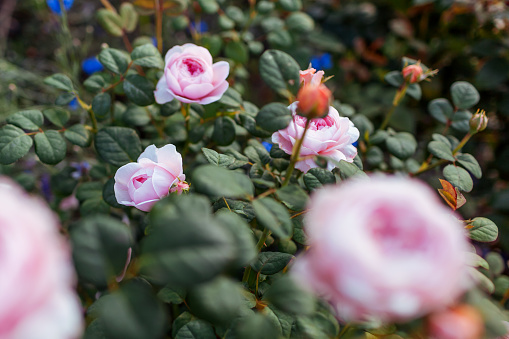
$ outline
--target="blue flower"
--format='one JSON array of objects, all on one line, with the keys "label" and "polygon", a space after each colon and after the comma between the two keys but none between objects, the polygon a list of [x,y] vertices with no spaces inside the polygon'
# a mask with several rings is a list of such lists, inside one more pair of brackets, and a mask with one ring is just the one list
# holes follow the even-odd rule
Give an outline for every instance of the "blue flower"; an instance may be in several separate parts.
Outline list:
[{"label": "blue flower", "polygon": [[358,147],[358,140],[353,143],[351,144],[355,147]]},{"label": "blue flower", "polygon": [[157,47],[158,41],[157,43],[157,38],[156,37],[152,37],[152,42],[153,46]]},{"label": "blue flower", "polygon": [[[46,0],[48,6],[51,10],[54,13],[59,15],[63,14],[61,12],[60,1],[58,0]],[[64,7],[65,11],[67,11],[72,7],[74,0],[62,0]]]},{"label": "blue flower", "polygon": [[311,60],[312,67],[318,70],[324,70],[329,69],[333,67],[332,57],[330,53],[325,53],[319,56],[314,56]]},{"label": "blue flower", "polygon": [[196,24],[195,22],[191,21],[191,27],[198,33],[204,33],[208,31],[208,25],[207,23],[203,21],[199,21],[197,25]]},{"label": "blue flower", "polygon": [[74,111],[75,110],[78,108],[78,103],[77,98],[74,98],[68,105],[69,108]]},{"label": "blue flower", "polygon": [[88,75],[90,75],[96,72],[102,71],[104,68],[103,66],[96,57],[91,57],[82,61],[82,70]]},{"label": "blue flower", "polygon": [[263,141],[262,144],[269,153],[270,151],[273,146],[271,143]]}]

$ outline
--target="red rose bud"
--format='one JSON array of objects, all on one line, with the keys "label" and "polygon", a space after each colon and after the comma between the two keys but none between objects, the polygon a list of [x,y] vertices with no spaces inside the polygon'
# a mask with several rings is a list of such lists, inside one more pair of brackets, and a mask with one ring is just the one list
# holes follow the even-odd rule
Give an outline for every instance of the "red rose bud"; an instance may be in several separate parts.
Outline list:
[{"label": "red rose bud", "polygon": [[410,84],[420,82],[423,78],[423,70],[419,63],[413,65],[409,65],[403,68],[402,73],[403,76]]},{"label": "red rose bud", "polygon": [[483,322],[483,318],[477,309],[471,306],[464,304],[449,309],[440,311],[436,313],[431,314],[428,319],[428,325],[429,337],[436,339],[478,339],[483,338],[484,327]]},{"label": "red rose bud", "polygon": [[328,114],[329,110],[330,103],[332,98],[332,94],[330,90],[323,84],[317,85],[306,85],[302,87],[299,91],[297,95],[298,104],[297,109],[297,113],[300,115],[310,119],[318,118],[322,118]]},{"label": "red rose bud", "polygon": [[470,120],[469,122],[470,126],[470,132],[472,133],[476,133],[484,130],[487,126],[488,122],[488,118],[484,110],[478,110]]}]

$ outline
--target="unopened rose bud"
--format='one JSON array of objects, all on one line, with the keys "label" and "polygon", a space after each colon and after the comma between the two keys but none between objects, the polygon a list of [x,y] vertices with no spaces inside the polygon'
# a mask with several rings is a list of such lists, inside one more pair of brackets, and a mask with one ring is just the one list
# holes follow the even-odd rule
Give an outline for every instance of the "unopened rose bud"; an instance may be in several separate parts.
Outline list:
[{"label": "unopened rose bud", "polygon": [[403,77],[411,84],[416,83],[422,80],[423,80],[423,70],[420,64],[418,62],[417,64],[409,65],[403,68],[402,73]]},{"label": "unopened rose bud", "polygon": [[188,183],[184,181],[179,181],[177,184],[173,185],[170,189],[170,193],[175,193],[175,192],[180,195],[181,194],[184,192],[188,192],[190,187]]},{"label": "unopened rose bud", "polygon": [[479,339],[483,337],[484,326],[482,317],[477,309],[469,305],[463,304],[450,309],[435,313],[430,316],[428,321],[429,337],[435,339]]},{"label": "unopened rose bud", "polygon": [[324,71],[321,70],[317,72],[315,68],[309,67],[309,68],[303,71],[299,71],[300,79],[300,83],[304,85],[304,86],[307,85],[311,84],[318,85],[320,84],[324,75]]},{"label": "unopened rose bud", "polygon": [[317,118],[322,118],[328,114],[330,103],[332,98],[332,94],[330,90],[323,84],[317,85],[306,85],[302,87],[299,91],[297,95],[298,104],[297,109],[297,113],[302,116],[312,119]]},{"label": "unopened rose bud", "polygon": [[487,126],[488,122],[488,118],[484,110],[478,110],[470,120],[469,122],[470,128],[470,132],[472,133],[476,133],[484,130]]}]

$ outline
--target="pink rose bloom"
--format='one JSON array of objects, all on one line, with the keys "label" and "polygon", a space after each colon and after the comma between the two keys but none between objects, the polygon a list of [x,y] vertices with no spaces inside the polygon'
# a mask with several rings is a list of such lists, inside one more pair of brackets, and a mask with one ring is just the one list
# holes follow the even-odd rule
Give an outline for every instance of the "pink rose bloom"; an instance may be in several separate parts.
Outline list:
[{"label": "pink rose bloom", "polygon": [[447,207],[440,202],[437,194],[424,184],[413,179],[379,176],[370,180],[350,181],[340,185],[327,187],[319,190],[311,197],[309,211],[304,219],[306,232],[311,244],[309,250],[294,261],[293,274],[302,283],[329,301],[336,311],[338,318],[344,321],[363,321],[369,319],[377,319],[384,322],[403,321],[415,318],[452,304],[471,284],[468,269],[467,251],[469,244],[462,224]]},{"label": "pink rose bloom", "polygon": [[[332,158],[337,161],[344,160],[352,163],[357,153],[357,149],[352,145],[359,137],[359,131],[347,117],[340,117],[338,112],[335,108],[331,106],[327,116],[323,118],[312,119],[301,148],[300,155],[301,158],[306,157],[306,159],[297,162],[295,167],[303,172],[307,172],[311,168],[318,167],[314,160],[314,156],[319,155]],[[293,146],[303,134],[306,122],[306,118],[296,114],[296,109],[299,102],[297,101],[288,106],[292,112],[293,118],[288,127],[282,130],[275,132],[272,136],[272,142],[278,143],[280,148],[288,154],[292,154]],[[328,170],[332,170],[336,166],[330,161],[327,166]]]},{"label": "pink rose bloom", "polygon": [[133,206],[143,211],[148,212],[157,201],[169,194],[171,187],[181,181],[185,180],[182,167],[182,157],[176,150],[175,145],[169,144],[161,148],[157,148],[153,145],[148,146],[145,150],[139,157],[136,163],[130,163],[123,166],[118,169],[115,175],[114,191],[118,203],[127,206]]},{"label": "pink rose bloom", "polygon": [[324,71],[320,70],[321,71],[316,72],[316,69],[309,67],[309,68],[303,71],[299,71],[300,79],[300,83],[304,85],[308,85],[310,84],[315,85],[319,85],[321,82],[324,75]]},{"label": "pink rose bloom", "polygon": [[59,225],[55,216],[42,201],[29,196],[10,180],[0,177],[0,249],[0,338],[9,339],[75,339],[81,336],[83,325],[82,307],[74,289],[75,277],[69,247],[59,232]]},{"label": "pink rose bloom", "polygon": [[229,85],[226,79],[229,73],[229,63],[222,61],[213,64],[210,52],[205,48],[189,43],[181,46],[175,46],[168,51],[165,57],[165,63],[164,74],[159,81],[154,93],[156,102],[160,104],[166,103],[175,99],[184,103],[197,103],[205,105],[219,100],[227,89]]}]

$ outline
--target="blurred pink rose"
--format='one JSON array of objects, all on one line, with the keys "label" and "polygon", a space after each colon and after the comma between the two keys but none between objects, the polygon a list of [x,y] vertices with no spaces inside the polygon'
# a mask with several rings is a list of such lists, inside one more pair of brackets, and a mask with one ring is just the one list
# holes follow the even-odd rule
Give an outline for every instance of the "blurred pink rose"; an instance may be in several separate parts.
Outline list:
[{"label": "blurred pink rose", "polygon": [[447,207],[440,202],[437,194],[424,184],[413,179],[380,176],[365,180],[347,182],[341,185],[324,188],[318,191],[311,197],[309,211],[305,218],[305,230],[312,246],[301,257],[296,259],[293,271],[298,280],[328,300],[335,308],[339,319],[346,321],[361,321],[369,319],[376,319],[386,322],[409,320],[450,305],[471,285],[466,256],[469,245],[462,224]]},{"label": "blurred pink rose", "polygon": [[75,278],[69,247],[59,232],[59,227],[56,217],[42,201],[29,196],[10,180],[0,177],[0,249],[0,338],[9,339],[74,339],[80,337],[83,325],[82,307],[74,290]]},{"label": "blurred pink rose", "polygon": [[[357,149],[352,145],[359,137],[359,131],[347,117],[340,117],[338,112],[335,108],[330,106],[328,115],[324,118],[312,119],[301,148],[300,157],[308,157],[304,160],[298,161],[295,167],[303,172],[307,172],[311,168],[318,167],[314,160],[314,155],[319,155],[329,157],[337,161],[344,160],[352,163],[357,153]],[[299,102],[297,101],[288,106],[293,115],[293,119],[287,128],[275,132],[272,136],[272,142],[278,143],[280,148],[288,154],[291,154],[296,140],[302,136],[307,119],[296,114],[296,109]],[[336,166],[329,161],[327,168],[331,170]]]},{"label": "blurred pink rose", "polygon": [[139,157],[137,163],[130,163],[123,166],[118,169],[115,175],[114,191],[118,203],[127,206],[133,206],[143,211],[148,212],[157,201],[168,195],[172,186],[186,179],[182,169],[182,157],[176,150],[175,145],[169,144],[161,148],[157,148],[153,145],[148,146],[145,150]]},{"label": "blurred pink rose", "polygon": [[300,79],[300,83],[304,85],[310,85],[308,84],[317,85],[321,84],[321,81],[324,75],[324,71],[320,70],[321,71],[316,72],[316,69],[309,67],[309,68],[303,71],[299,71]]},{"label": "blurred pink rose", "polygon": [[461,304],[452,308],[444,310],[431,314],[428,320],[429,337],[433,339],[480,339],[483,337],[484,327],[484,321],[479,311],[473,307],[465,304]]},{"label": "blurred pink rose", "polygon": [[165,63],[164,74],[159,81],[154,92],[156,103],[163,104],[174,99],[184,103],[191,103],[208,104],[219,100],[227,89],[229,85],[226,79],[229,73],[229,63],[222,61],[213,64],[210,52],[205,48],[190,43],[180,46],[175,46],[168,51],[165,57]]},{"label": "blurred pink rose", "polygon": [[424,79],[422,65],[421,67],[419,63],[417,64],[409,65],[403,68],[402,73],[403,77],[408,80],[409,83],[415,83],[419,82]]}]

